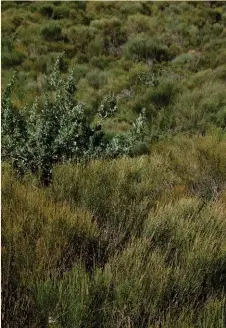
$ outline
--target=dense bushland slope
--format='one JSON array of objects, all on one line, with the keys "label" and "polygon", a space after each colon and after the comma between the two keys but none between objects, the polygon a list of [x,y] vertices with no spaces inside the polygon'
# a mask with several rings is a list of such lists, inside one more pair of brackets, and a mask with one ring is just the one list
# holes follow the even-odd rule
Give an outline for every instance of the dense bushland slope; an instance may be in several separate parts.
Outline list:
[{"label": "dense bushland slope", "polygon": [[[108,141],[119,132],[125,136],[135,118],[146,108],[147,122],[145,142],[135,144],[131,155],[113,159],[103,158],[53,165],[52,183],[45,188],[40,186],[38,174],[27,172],[20,179],[6,161],[2,166],[2,327],[103,328],[226,328],[226,322],[226,64],[226,6],[224,2],[17,2],[2,2],[2,88],[6,85],[15,69],[17,77],[13,93],[13,110],[18,113],[30,106],[38,95],[42,105],[44,94],[48,88],[45,78],[52,70],[57,56],[64,51],[60,64],[61,73],[64,78],[69,68],[74,67],[74,81],[77,89],[75,102],[84,102],[89,125],[95,124],[97,118],[94,114],[105,97],[115,95],[118,110],[115,117],[106,118],[103,128]],[[33,160],[42,153],[33,139],[30,146],[36,150],[28,156]]]},{"label": "dense bushland slope", "polygon": [[118,116],[113,120],[107,120],[105,129],[112,132],[126,130],[142,107],[146,107],[151,127],[151,138],[156,138],[169,131],[204,131],[209,124],[225,125],[225,99],[224,95],[226,71],[225,61],[226,33],[226,7],[224,2],[68,2],[6,2],[2,1],[2,85],[4,86],[15,68],[18,72],[18,79],[14,99],[15,106],[19,108],[26,103],[32,103],[36,95],[42,95],[46,86],[44,75],[50,73],[58,53],[65,53],[61,66],[63,74],[69,67],[74,66],[78,101],[84,101],[91,112],[98,106],[102,98],[110,92],[117,96],[117,104],[120,109]]}]

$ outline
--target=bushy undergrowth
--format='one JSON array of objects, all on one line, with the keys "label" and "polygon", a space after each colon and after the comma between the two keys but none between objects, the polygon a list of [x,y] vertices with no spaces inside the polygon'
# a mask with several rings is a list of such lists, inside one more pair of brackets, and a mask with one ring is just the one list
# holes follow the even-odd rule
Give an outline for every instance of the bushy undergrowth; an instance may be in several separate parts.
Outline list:
[{"label": "bushy undergrowth", "polygon": [[[81,1],[59,2],[55,1],[7,2],[2,1],[2,85],[4,90],[2,101],[2,327],[40,328],[226,328],[226,139],[225,56],[226,34],[226,5],[221,2],[93,2]],[[14,82],[9,78],[16,68],[17,76]],[[64,51],[64,56],[58,60],[53,71],[55,59]]]},{"label": "bushy undergrowth", "polygon": [[2,273],[3,303],[2,313],[5,326],[30,327],[48,326],[48,321],[56,321],[48,327],[160,327],[225,327],[226,228],[225,224],[226,210],[226,180],[225,135],[219,130],[205,137],[188,138],[182,136],[158,143],[151,148],[151,155],[146,155],[136,158],[124,158],[112,160],[95,160],[87,164],[63,165],[54,168],[52,185],[46,189],[39,188],[35,176],[27,175],[19,182],[7,165],[3,165],[2,197],[3,195],[2,250],[3,269]]},{"label": "bushy undergrowth", "polygon": [[[15,106],[19,108],[27,103],[31,105],[35,96],[43,96],[43,76],[52,70],[53,61],[57,54],[65,52],[65,66],[61,72],[66,72],[68,67],[77,67],[78,73],[76,77],[78,100],[87,104],[90,109],[98,106],[102,97],[110,92],[114,93],[117,99],[117,104],[120,109],[112,123],[105,126],[108,131],[122,131],[131,123],[134,113],[144,107],[149,111],[148,120],[153,129],[152,134],[154,138],[158,138],[169,130],[188,131],[192,128],[196,132],[202,133],[208,128],[210,121],[219,127],[225,127],[225,102],[218,102],[213,110],[212,106],[225,87],[225,76],[218,74],[219,69],[224,71],[226,38],[225,27],[226,7],[223,3],[213,2],[188,2],[160,4],[152,2],[125,3],[119,2],[100,3],[84,2],[32,2],[28,3],[18,2],[2,2],[2,86],[7,85],[9,69],[16,68],[19,72],[13,100]],[[195,82],[199,77],[203,73],[203,83],[201,88]]]}]

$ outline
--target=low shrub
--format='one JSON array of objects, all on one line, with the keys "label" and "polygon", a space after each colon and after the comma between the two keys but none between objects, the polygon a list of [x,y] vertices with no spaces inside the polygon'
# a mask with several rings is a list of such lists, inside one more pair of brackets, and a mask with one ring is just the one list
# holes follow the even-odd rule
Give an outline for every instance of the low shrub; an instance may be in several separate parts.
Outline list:
[{"label": "low shrub", "polygon": [[62,7],[58,7],[54,8],[53,15],[53,19],[57,19],[55,20],[61,19],[68,18],[70,13],[70,10],[68,8],[64,7],[60,6]]},{"label": "low shrub", "polygon": [[175,105],[173,111],[173,118],[175,121],[177,131],[189,131],[195,130],[201,132],[205,132],[209,125],[214,123],[218,126],[223,128],[225,127],[224,123],[225,101],[224,93],[225,85],[220,82],[209,82],[207,81],[200,89],[196,89],[182,93],[175,101]]},{"label": "low shrub", "polygon": [[23,61],[25,60],[26,56],[23,52],[19,51],[18,51],[14,49],[10,52],[3,52],[1,57],[2,61],[2,63],[3,67],[8,68],[22,64]]},{"label": "low shrub", "polygon": [[78,26],[73,26],[66,30],[65,33],[68,39],[73,46],[75,50],[76,53],[86,53],[86,50],[89,46],[90,42],[94,42],[93,40],[95,37],[96,31],[93,29],[87,26],[81,25],[76,25]]},{"label": "low shrub", "polygon": [[41,28],[41,34],[44,39],[48,41],[56,41],[61,39],[62,37],[62,31],[60,26],[52,22],[47,25]]},{"label": "low shrub", "polygon": [[39,8],[39,10],[40,14],[44,16],[49,18],[53,17],[54,7],[51,5],[45,4],[43,5]]},{"label": "low shrub", "polygon": [[135,34],[142,33],[142,32],[146,33],[150,32],[150,20],[147,16],[139,14],[135,14],[137,15],[133,15],[129,16],[127,20],[125,25],[125,29],[127,33],[128,36],[131,36],[131,34]]},{"label": "low shrub", "polygon": [[107,72],[105,72],[97,70],[93,70],[89,72],[88,72],[86,76],[86,78],[91,86],[95,89],[98,89],[102,87],[107,84],[108,79],[108,75]]},{"label": "low shrub", "polygon": [[127,42],[124,49],[125,56],[129,59],[138,60],[146,60],[150,59],[155,60],[158,62],[166,61],[170,60],[170,53],[168,47],[161,42],[160,39],[154,38],[149,38],[141,34],[135,37]]}]

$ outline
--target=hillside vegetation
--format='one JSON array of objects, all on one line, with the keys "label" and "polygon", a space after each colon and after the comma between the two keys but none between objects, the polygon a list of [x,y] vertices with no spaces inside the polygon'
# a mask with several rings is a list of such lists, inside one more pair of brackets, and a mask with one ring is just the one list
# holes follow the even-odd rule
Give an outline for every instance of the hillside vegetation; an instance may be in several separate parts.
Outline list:
[{"label": "hillside vegetation", "polygon": [[103,97],[113,92],[117,98],[117,104],[120,110],[118,116],[113,120],[106,122],[106,129],[111,132],[126,130],[142,107],[146,107],[151,127],[151,138],[156,138],[169,131],[204,131],[210,123],[225,127],[225,86],[226,68],[225,64],[226,48],[226,5],[222,2],[184,2],[178,3],[162,2],[14,2],[2,2],[2,85],[4,86],[15,69],[19,72],[14,98],[15,106],[19,108],[27,103],[32,103],[36,95],[41,96],[46,86],[44,75],[51,72],[58,53],[64,52],[64,59],[61,65],[62,74],[71,66],[75,67],[74,75],[78,88],[77,99],[81,102],[85,102],[91,112],[96,109]]},{"label": "hillside vegetation", "polygon": [[[3,157],[2,172],[2,327],[58,328],[226,328],[226,68],[226,5],[222,2],[34,2],[2,2],[2,89],[6,89],[2,102],[2,151]],[[45,187],[40,181],[40,175],[47,162],[51,178]],[[16,70],[13,90],[5,88]],[[99,110],[106,119],[97,124]],[[145,111],[145,131],[138,128],[144,124],[143,108]],[[109,115],[104,111],[106,105],[113,114]],[[60,71],[54,68],[57,57]],[[76,133],[77,149],[73,148]],[[55,89],[51,91],[51,83],[55,83]],[[58,72],[51,81],[52,72]]]}]

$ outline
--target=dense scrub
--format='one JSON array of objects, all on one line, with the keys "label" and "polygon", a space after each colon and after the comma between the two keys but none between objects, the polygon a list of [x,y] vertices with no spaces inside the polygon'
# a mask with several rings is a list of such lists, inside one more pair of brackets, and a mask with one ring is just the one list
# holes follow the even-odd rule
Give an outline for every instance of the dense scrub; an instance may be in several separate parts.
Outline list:
[{"label": "dense scrub", "polygon": [[[67,2],[11,1],[2,3],[2,85],[6,91],[2,98],[2,298],[2,327],[55,328],[226,328],[226,93],[226,28],[226,5],[222,2]],[[40,176],[46,170],[52,176],[44,188],[40,183]],[[15,69],[17,73],[13,88],[9,81]],[[63,52],[62,56],[53,70],[56,59]],[[147,120],[144,131],[144,109]]]},{"label": "dense scrub", "polygon": [[112,160],[95,160],[87,164],[57,166],[53,172],[53,184],[45,189],[39,187],[35,176],[26,175],[21,182],[16,179],[7,165],[3,166],[2,194],[3,198],[2,243],[2,259],[4,264],[2,273],[3,303],[2,313],[4,322],[10,326],[23,327],[46,327],[50,317],[57,321],[56,327],[160,327],[198,327],[225,327],[226,241],[226,181],[225,134],[216,131],[210,136],[188,138],[181,136],[166,142],[157,143],[152,149],[151,154],[135,158],[124,158]]},{"label": "dense scrub", "polygon": [[79,102],[85,102],[91,112],[97,108],[102,98],[111,92],[116,95],[119,112],[115,119],[106,121],[105,129],[113,133],[127,130],[136,115],[143,107],[147,109],[151,131],[151,139],[155,140],[170,131],[197,131],[204,134],[209,125],[225,126],[226,117],[224,96],[226,69],[225,53],[226,39],[226,7],[224,2],[121,2],[6,2],[2,1],[2,86],[6,85],[12,69],[17,69],[19,73],[14,96],[14,105],[19,108],[27,103],[31,105],[36,95],[41,96],[46,87],[44,75],[51,72],[58,53],[66,52],[60,68],[63,74],[71,67],[75,67],[74,76],[78,90],[77,96]]}]

